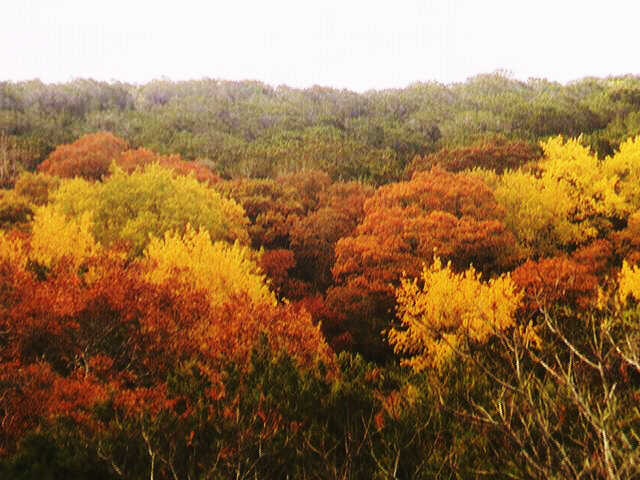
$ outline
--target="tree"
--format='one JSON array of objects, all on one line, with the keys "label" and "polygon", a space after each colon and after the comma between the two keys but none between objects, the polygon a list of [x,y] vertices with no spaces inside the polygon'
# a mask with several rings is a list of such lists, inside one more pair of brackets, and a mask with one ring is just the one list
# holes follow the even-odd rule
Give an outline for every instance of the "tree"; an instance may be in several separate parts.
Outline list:
[{"label": "tree", "polygon": [[292,221],[295,216],[304,215],[305,211],[298,193],[294,188],[281,182],[269,179],[241,179],[219,182],[214,187],[216,191],[240,204],[244,209],[249,220],[249,233],[251,240],[251,245],[256,249],[263,247],[267,249],[289,248],[289,232]]},{"label": "tree", "polygon": [[578,262],[566,256],[546,258],[535,261],[530,259],[513,271],[512,278],[516,285],[524,291],[523,307],[529,316],[537,312],[542,308],[548,310],[554,306],[564,304],[570,306],[576,310],[584,310],[594,306],[597,298],[599,281],[592,271],[593,265]]},{"label": "tree", "polygon": [[[411,181],[392,184],[379,188],[375,195],[366,201],[364,208],[364,218],[352,235],[339,240],[335,247],[336,262],[332,270],[337,285],[328,291],[328,304],[334,311],[343,312],[354,326],[345,328],[354,336],[356,345],[366,340],[362,336],[369,337],[368,344],[391,319],[394,302],[393,290],[403,275],[418,276],[424,262],[429,265],[437,255],[451,262],[456,271],[466,270],[471,264],[487,275],[501,272],[508,268],[512,260],[513,238],[501,222],[502,211],[488,187],[479,180],[462,174],[455,174],[435,169],[428,172],[416,173]],[[383,347],[378,341],[377,352]]]},{"label": "tree", "polygon": [[140,255],[148,243],[150,234],[160,238],[167,231],[185,232],[188,224],[197,229],[206,228],[214,241],[221,240],[232,242],[236,240],[244,244],[248,243],[247,222],[243,208],[232,200],[223,198],[220,194],[190,177],[174,177],[173,172],[153,163],[142,170],[128,174],[115,167],[112,174],[101,183],[91,183],[79,178],[64,182],[57,192],[51,208],[63,214],[68,218],[77,218],[89,213],[93,223],[91,231],[97,241],[104,246],[110,246],[122,241],[129,245],[132,255]]},{"label": "tree", "polygon": [[181,279],[179,284],[190,285],[194,289],[207,292],[212,306],[224,304],[232,297],[239,295],[245,296],[255,304],[262,303],[275,304],[275,297],[268,289],[264,277],[252,258],[253,254],[248,247],[244,247],[236,243],[232,245],[222,241],[212,243],[209,233],[204,229],[196,231],[188,225],[183,235],[173,232],[166,232],[163,238],[152,238],[144,253],[144,257],[150,264],[148,278],[152,283],[161,284],[171,279]]},{"label": "tree", "polygon": [[505,222],[516,237],[522,256],[553,256],[563,251],[570,251],[601,236],[605,236],[622,224],[633,210],[628,197],[619,187],[621,180],[614,170],[601,162],[575,139],[565,141],[559,136],[541,144],[545,155],[537,167],[537,173],[527,173],[520,170],[505,173],[499,180],[495,192],[496,198],[506,211]]},{"label": "tree", "polygon": [[88,268],[77,269],[66,254],[52,260],[46,271],[33,271],[33,240],[15,233],[0,236],[0,360],[0,419],[0,452],[14,453],[29,432],[38,432],[63,446],[63,440],[81,443],[115,474],[128,477],[215,474],[224,475],[239,468],[252,472],[287,465],[277,459],[296,438],[316,394],[328,390],[327,383],[336,373],[333,355],[307,312],[291,305],[277,304],[243,247],[211,242],[206,232],[189,230],[184,236],[171,235],[151,243],[144,259],[126,259],[117,251],[99,250],[86,260]]},{"label": "tree", "polygon": [[456,356],[458,350],[468,350],[464,342],[486,343],[490,337],[515,326],[515,314],[523,296],[507,274],[481,283],[480,275],[471,267],[463,273],[455,274],[450,265],[444,266],[437,257],[430,268],[425,267],[419,279],[403,279],[400,286],[396,291],[398,316],[402,327],[389,330],[389,340],[396,354],[410,355],[402,361],[417,371],[433,367],[441,369]]},{"label": "tree", "polygon": [[437,165],[446,170],[454,172],[476,168],[480,168],[493,170],[499,174],[506,170],[514,170],[541,157],[542,151],[535,146],[522,141],[508,141],[503,138],[498,137],[472,146],[453,149],[443,149],[435,153],[421,157],[417,155],[405,169],[405,176],[410,179],[414,172],[429,170]]},{"label": "tree", "polygon": [[334,248],[339,239],[351,235],[356,226],[362,221],[364,214],[364,203],[373,193],[373,189],[360,183],[352,182],[343,183],[337,182],[328,187],[320,196],[316,210],[308,212],[305,216],[298,217],[293,223],[289,232],[291,249],[295,255],[296,268],[295,273],[300,277],[311,284],[314,290],[323,291],[331,285],[332,279],[331,269],[334,265],[335,259]]},{"label": "tree", "polygon": [[41,172],[66,178],[82,177],[87,180],[101,180],[103,176],[107,175],[111,164],[118,156],[128,149],[128,143],[108,132],[99,132],[83,136],[71,144],[59,145],[37,168]]},{"label": "tree", "polygon": [[119,157],[115,158],[116,164],[126,172],[131,173],[137,169],[143,170],[149,164],[156,163],[165,168],[173,170],[176,174],[185,176],[192,175],[200,182],[210,185],[220,181],[220,177],[201,163],[184,161],[181,156],[176,154],[170,155],[159,155],[145,148],[140,148],[133,150],[125,150]]},{"label": "tree", "polygon": [[611,156],[606,157],[603,163],[603,175],[617,179],[615,186],[616,191],[625,201],[629,205],[628,212],[634,212],[640,209],[640,172],[640,135],[633,138],[629,137],[626,141],[621,144],[618,152]]}]

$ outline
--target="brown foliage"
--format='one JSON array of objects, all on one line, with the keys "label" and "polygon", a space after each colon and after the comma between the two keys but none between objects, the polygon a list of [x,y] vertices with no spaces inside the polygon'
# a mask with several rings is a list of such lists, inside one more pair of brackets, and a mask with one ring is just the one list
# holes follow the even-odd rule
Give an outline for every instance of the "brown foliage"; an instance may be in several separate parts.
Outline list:
[{"label": "brown foliage", "polygon": [[59,178],[41,173],[36,173],[24,172],[16,180],[14,188],[15,193],[27,199],[32,203],[39,206],[48,203],[50,200],[51,193],[57,189],[60,183]]},{"label": "brown foliage", "polygon": [[322,200],[323,195],[332,183],[329,175],[322,171],[316,170],[304,171],[281,176],[277,178],[277,182],[292,188],[297,192],[297,196],[301,204],[304,211],[307,212],[317,209]]},{"label": "brown foliage", "polygon": [[239,203],[243,207],[250,222],[249,233],[251,238],[252,246],[257,249],[263,247],[268,249],[289,248],[289,232],[291,224],[297,216],[304,215],[304,208],[296,190],[292,187],[270,179],[239,179],[220,182],[215,185],[216,190]]},{"label": "brown foliage", "polygon": [[12,187],[20,172],[24,169],[32,167],[37,154],[33,148],[23,142],[17,137],[7,135],[5,132],[0,132],[0,188],[8,188]]},{"label": "brown foliage", "polygon": [[405,178],[411,178],[415,172],[430,170],[436,165],[449,171],[456,172],[477,167],[492,170],[501,173],[507,169],[515,169],[541,157],[542,153],[539,147],[522,141],[508,141],[504,139],[496,138],[474,146],[452,149],[443,149],[437,152],[421,157],[417,155],[405,169]]},{"label": "brown foliage", "polygon": [[640,264],[640,212],[636,212],[629,217],[626,228],[620,231],[612,233],[610,236],[616,254],[620,260],[625,260],[631,264]]}]

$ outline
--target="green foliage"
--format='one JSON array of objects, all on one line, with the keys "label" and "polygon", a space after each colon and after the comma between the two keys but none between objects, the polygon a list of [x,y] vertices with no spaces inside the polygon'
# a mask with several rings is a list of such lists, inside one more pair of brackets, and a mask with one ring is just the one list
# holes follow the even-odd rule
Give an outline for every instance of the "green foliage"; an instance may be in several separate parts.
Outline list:
[{"label": "green foliage", "polygon": [[[118,477],[109,468],[107,464],[96,455],[95,451],[89,449],[73,436],[73,432],[57,432],[53,429],[53,433],[33,433],[26,436],[21,443],[17,452],[9,458],[0,459],[0,477],[17,480],[55,480],[59,479],[80,480],[91,478],[97,480],[112,480]],[[66,439],[62,433],[69,435]]]},{"label": "green foliage", "polygon": [[442,148],[464,146],[500,135],[512,140],[535,142],[551,135],[578,136],[581,132],[601,157],[613,153],[624,139],[637,133],[637,93],[640,83],[637,77],[588,78],[565,85],[534,78],[524,82],[513,79],[503,72],[475,76],[464,83],[447,86],[435,83],[416,83],[402,89],[357,93],[320,87],[301,90],[281,86],[276,89],[256,81],[237,82],[209,79],[183,82],[155,81],[141,86],[80,80],[64,84],[46,85],[38,81],[0,84],[0,130],[15,138],[22,150],[30,152],[21,164],[30,169],[44,159],[56,146],[95,132],[109,131],[121,137],[135,148],[143,146],[162,154],[179,154],[187,160],[209,159],[223,175],[273,176],[301,168],[322,168],[335,179],[366,179],[378,184],[397,180],[403,169],[416,155],[423,156]]}]

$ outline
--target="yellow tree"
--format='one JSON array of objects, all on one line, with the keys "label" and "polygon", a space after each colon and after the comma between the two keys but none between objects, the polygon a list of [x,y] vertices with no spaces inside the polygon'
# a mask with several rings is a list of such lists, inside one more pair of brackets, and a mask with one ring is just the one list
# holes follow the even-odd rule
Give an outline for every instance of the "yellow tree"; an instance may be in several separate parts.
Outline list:
[{"label": "yellow tree", "polygon": [[514,233],[523,256],[539,255],[552,256],[563,250],[585,244],[601,235],[606,235],[619,224],[624,222],[633,209],[625,192],[620,190],[620,170],[624,167],[614,168],[613,163],[602,162],[576,139],[563,140],[560,136],[541,143],[545,155],[532,174],[520,170],[506,172],[497,183],[494,196],[506,211],[504,222]]},{"label": "yellow tree", "polygon": [[64,181],[56,193],[52,208],[63,213],[68,218],[77,218],[89,212],[93,220],[92,234],[104,247],[119,243],[126,243],[134,256],[142,254],[151,236],[162,237],[166,231],[185,232],[188,224],[198,229],[203,228],[207,230],[214,241],[221,240],[232,242],[237,240],[244,244],[248,243],[247,222],[243,208],[234,201],[224,197],[192,177],[178,176],[171,170],[153,164],[129,174],[114,166],[112,175],[101,182],[92,183],[80,178]]},{"label": "yellow tree", "polygon": [[640,210],[640,134],[634,138],[630,138],[620,145],[620,149],[612,156],[607,157],[603,163],[603,168],[605,175],[617,178],[616,189],[627,202],[633,211]]},{"label": "yellow tree", "polygon": [[276,304],[275,295],[269,291],[265,278],[254,260],[255,254],[249,248],[236,243],[232,245],[221,241],[212,243],[209,233],[205,230],[196,231],[189,225],[183,235],[173,232],[166,232],[163,239],[152,238],[143,256],[151,265],[147,279],[153,283],[160,284],[170,279],[178,279],[195,290],[204,290],[207,294],[212,306],[221,305],[234,296],[246,295],[255,304],[261,303]]},{"label": "yellow tree", "polygon": [[464,349],[466,341],[485,343],[496,333],[514,327],[516,310],[519,306],[522,296],[508,274],[483,282],[472,266],[462,273],[454,273],[449,263],[445,267],[437,257],[432,265],[424,268],[420,277],[416,279],[404,279],[396,290],[397,314],[403,328],[394,328],[389,331],[388,338],[396,353],[410,356],[402,361],[417,371],[432,367],[441,368],[452,358],[457,350]]}]

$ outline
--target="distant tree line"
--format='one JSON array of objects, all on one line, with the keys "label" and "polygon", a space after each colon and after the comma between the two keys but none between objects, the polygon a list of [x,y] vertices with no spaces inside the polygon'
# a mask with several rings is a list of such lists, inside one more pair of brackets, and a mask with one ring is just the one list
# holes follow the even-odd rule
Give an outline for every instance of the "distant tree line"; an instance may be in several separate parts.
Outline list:
[{"label": "distant tree line", "polygon": [[226,177],[246,176],[263,178],[300,170],[321,169],[335,180],[359,179],[379,184],[397,180],[416,155],[423,156],[441,149],[479,144],[494,137],[532,143],[551,135],[578,136],[601,157],[612,154],[622,141],[640,130],[640,76],[585,78],[565,85],[540,79],[520,81],[499,73],[478,75],[462,83],[447,85],[431,82],[413,84],[405,88],[358,93],[317,86],[306,89],[272,87],[257,81],[229,81],[209,79],[178,82],[158,80],[142,85],[79,79],[64,84],[44,84],[38,80],[0,83],[0,161],[18,161],[24,168],[35,168],[58,144],[69,143],[87,133],[107,130],[126,140],[134,148],[145,147],[162,154],[180,154],[185,160],[199,160]]}]

